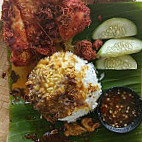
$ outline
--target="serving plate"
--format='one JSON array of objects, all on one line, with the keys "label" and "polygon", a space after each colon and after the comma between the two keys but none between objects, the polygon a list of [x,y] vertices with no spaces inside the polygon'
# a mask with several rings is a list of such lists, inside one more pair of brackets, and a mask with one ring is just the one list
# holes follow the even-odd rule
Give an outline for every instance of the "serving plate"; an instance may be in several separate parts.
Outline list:
[{"label": "serving plate", "polygon": [[[36,133],[38,138],[41,138],[42,135],[50,129],[50,125],[47,121],[42,118],[40,118],[40,114],[36,111],[33,108],[30,104],[25,103],[21,97],[17,97],[18,101],[14,102],[15,96],[10,95],[10,124],[8,142],[31,142],[32,140],[25,137],[26,133],[31,135]],[[121,17],[129,19],[136,23],[138,29],[138,33],[137,38],[142,39],[142,3],[138,2],[139,3],[124,3],[98,4],[88,5],[91,10],[91,16],[92,22],[91,26],[87,28],[81,33],[76,36],[73,40],[78,40],[86,39],[91,40],[92,32],[100,23],[110,18],[117,17]],[[103,91],[111,87],[117,86],[121,86],[128,87],[132,89],[140,95],[141,95],[141,86],[142,80],[141,82],[142,64],[142,52],[132,55],[138,63],[138,70],[116,71],[109,70],[107,71],[98,71],[98,77],[104,74],[104,78],[101,82],[103,87]],[[102,127],[92,133],[87,133],[83,135],[75,137],[71,137],[68,139],[78,142],[83,142],[87,139],[90,142],[113,142],[111,141],[120,142],[124,141],[133,142],[142,142],[142,124],[139,128],[132,132],[127,134],[116,134],[109,131]],[[19,68],[15,67],[10,63],[10,75],[9,79],[10,89],[20,88],[25,88],[24,83],[26,82],[27,76],[30,72],[35,64],[24,67]],[[55,128],[58,128],[64,124],[60,122],[55,123]],[[102,21],[98,21],[98,16],[102,15]],[[16,76],[20,76],[16,81],[14,80]],[[92,116],[90,117],[95,117],[94,113],[88,115]],[[13,78],[13,71],[17,74]],[[10,57],[10,52],[8,50],[9,54]]]}]

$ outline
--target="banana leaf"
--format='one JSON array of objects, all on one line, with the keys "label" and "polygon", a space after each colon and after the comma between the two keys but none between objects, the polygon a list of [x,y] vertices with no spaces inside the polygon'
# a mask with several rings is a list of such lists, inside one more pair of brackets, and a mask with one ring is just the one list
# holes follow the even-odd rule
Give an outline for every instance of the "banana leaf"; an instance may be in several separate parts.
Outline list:
[{"label": "banana leaf", "polygon": [[[29,142],[33,141],[31,139],[27,139],[25,138],[25,134],[29,133],[30,134],[37,133],[39,138],[47,131],[49,130],[49,125],[50,125],[46,120],[42,119],[40,119],[40,114],[36,111],[35,111],[31,105],[27,104],[26,105],[22,99],[17,104],[12,104],[13,99],[12,95],[10,98],[11,105],[10,103],[10,124],[8,142]],[[87,28],[81,33],[77,35],[74,39],[75,40],[79,40],[77,41],[84,39],[92,40],[91,38],[93,30],[102,22],[106,20],[113,17],[122,17],[127,18],[131,20],[136,23],[138,30],[138,35],[135,37],[142,39],[142,3],[133,3],[129,2],[131,3],[120,3],[102,4],[98,4],[88,5],[91,10],[91,16],[92,22],[91,26]],[[141,94],[141,86],[142,80],[141,82],[142,64],[142,52],[139,53],[131,55],[134,57],[138,64],[138,70],[116,71],[111,70],[105,71],[98,71],[98,75],[104,73],[104,78],[102,81],[103,91],[108,88],[116,86],[124,86],[129,87],[136,91],[140,96]],[[87,134],[80,136],[72,137],[68,138],[76,142],[84,142],[86,137],[87,139],[88,137],[89,142],[114,142],[112,141],[119,142],[125,141],[132,142],[142,142],[142,125],[134,131],[127,134],[118,134],[110,132],[104,128],[102,127],[92,133],[85,133]],[[57,128],[64,124],[60,123],[62,122],[57,122],[55,126]],[[98,21],[98,16],[101,15],[103,20],[103,21]],[[10,86],[12,86],[13,80],[12,82],[12,78],[10,78]],[[25,118],[28,116],[30,119]]]}]

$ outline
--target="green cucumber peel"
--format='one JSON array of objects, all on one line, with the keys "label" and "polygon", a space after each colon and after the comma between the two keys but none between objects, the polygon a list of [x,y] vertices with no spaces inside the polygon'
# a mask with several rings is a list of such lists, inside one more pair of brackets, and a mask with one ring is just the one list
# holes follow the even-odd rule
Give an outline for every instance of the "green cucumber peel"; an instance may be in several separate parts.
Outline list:
[{"label": "green cucumber peel", "polygon": [[142,49],[142,41],[138,39],[130,37],[129,38],[115,39],[111,39],[107,41],[106,41],[97,54],[97,58],[106,58],[113,57],[122,56],[124,55],[136,53],[141,51]]},{"label": "green cucumber peel", "polygon": [[104,58],[96,61],[96,68],[101,70],[105,70],[109,69],[114,70],[124,70],[133,69],[137,69],[137,64],[135,60],[129,55],[123,55],[125,56],[114,57],[108,58]]},{"label": "green cucumber peel", "polygon": [[104,39],[119,38],[132,36],[137,35],[137,28],[134,22],[131,21],[125,18],[112,18],[110,19],[109,19],[105,21],[94,30],[92,37],[94,40],[97,39]]}]

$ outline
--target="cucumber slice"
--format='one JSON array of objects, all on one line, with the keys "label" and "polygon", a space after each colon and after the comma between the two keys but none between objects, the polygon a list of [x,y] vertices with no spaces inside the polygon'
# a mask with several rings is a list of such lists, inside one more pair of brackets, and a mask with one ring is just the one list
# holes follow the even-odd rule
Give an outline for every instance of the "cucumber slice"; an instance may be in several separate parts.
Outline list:
[{"label": "cucumber slice", "polygon": [[133,69],[137,69],[137,64],[135,60],[129,55],[125,55],[123,56],[115,57],[103,59],[97,60],[96,64],[96,68],[99,69],[104,70],[108,69],[119,70],[124,70]]},{"label": "cucumber slice", "polygon": [[142,41],[138,39],[134,38],[124,38],[122,39],[113,39],[106,41],[104,45],[102,46],[97,55],[98,58],[103,57],[103,58],[106,57],[104,58],[113,57],[121,56],[123,55],[135,53],[140,52],[138,51],[142,50]]},{"label": "cucumber slice", "polygon": [[95,39],[105,39],[116,38],[120,38],[124,37],[133,36],[137,34],[137,28],[135,24],[131,21],[127,19],[123,18],[114,18],[107,20],[104,22],[99,26],[98,27],[96,30],[94,30],[92,38]]}]

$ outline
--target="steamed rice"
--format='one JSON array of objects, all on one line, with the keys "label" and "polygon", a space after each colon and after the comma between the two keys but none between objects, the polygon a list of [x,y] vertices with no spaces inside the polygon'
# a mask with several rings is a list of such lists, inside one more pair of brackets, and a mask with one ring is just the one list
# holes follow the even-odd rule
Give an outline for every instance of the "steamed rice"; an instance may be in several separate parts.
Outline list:
[{"label": "steamed rice", "polygon": [[[101,94],[101,85],[98,81],[95,70],[94,66],[92,63],[88,63],[88,61],[82,59],[70,52],[58,52],[56,53],[50,57],[45,58],[40,61],[36,67],[32,72],[27,83],[30,86],[29,91],[29,96],[30,100],[33,104],[35,109],[41,112],[41,113],[47,120],[52,121],[51,119],[59,120],[62,121],[73,122],[77,120],[79,118],[87,114],[95,109],[97,105],[97,101],[99,97]],[[70,78],[74,86],[71,85],[67,83],[67,78],[69,77]],[[75,98],[71,99],[70,101],[70,95]],[[70,91],[69,93],[66,93],[66,89]],[[56,99],[58,98],[62,98],[61,101]],[[68,88],[72,87],[73,91]],[[51,113],[52,117],[50,115]],[[79,88],[81,87],[82,89]],[[75,92],[74,94],[72,93]]]}]

